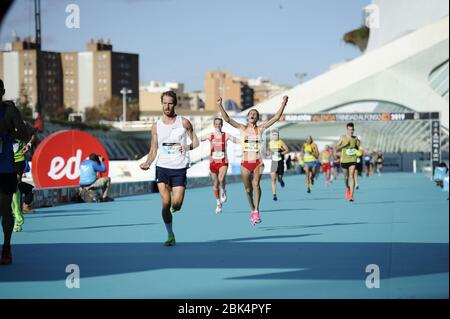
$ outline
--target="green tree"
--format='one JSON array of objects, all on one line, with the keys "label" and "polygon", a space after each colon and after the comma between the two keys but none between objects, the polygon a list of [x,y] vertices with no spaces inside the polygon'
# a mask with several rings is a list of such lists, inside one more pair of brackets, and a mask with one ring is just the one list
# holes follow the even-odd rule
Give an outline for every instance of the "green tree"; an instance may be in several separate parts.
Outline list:
[{"label": "green tree", "polygon": [[85,114],[86,122],[89,123],[97,123],[102,119],[102,115],[99,112],[97,108],[93,107],[87,107],[85,110]]},{"label": "green tree", "polygon": [[139,104],[137,100],[138,99],[132,99],[127,105],[127,121],[135,121],[139,120],[140,111],[139,108]]},{"label": "green tree", "polygon": [[[122,98],[113,95],[113,97],[97,107],[90,107],[85,110],[86,121],[93,123],[93,122],[97,123],[101,120],[118,121],[122,118],[123,109]],[[139,119],[139,106],[137,100],[134,99],[127,103],[127,120],[130,121]]]},{"label": "green tree", "polygon": [[345,43],[357,46],[360,50],[362,52],[364,52],[367,47],[369,37],[370,33],[370,29],[366,26],[362,26],[359,28],[346,33],[343,38],[343,39]]}]

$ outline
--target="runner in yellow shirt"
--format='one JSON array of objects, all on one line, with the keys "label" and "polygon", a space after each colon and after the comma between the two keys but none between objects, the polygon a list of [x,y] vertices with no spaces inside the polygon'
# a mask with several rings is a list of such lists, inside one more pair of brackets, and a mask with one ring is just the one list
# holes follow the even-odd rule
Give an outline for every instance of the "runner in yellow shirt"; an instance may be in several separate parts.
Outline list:
[{"label": "runner in yellow shirt", "polygon": [[269,150],[272,162],[271,163],[271,172],[272,186],[273,200],[277,202],[276,185],[277,178],[282,188],[286,185],[283,180],[284,171],[285,167],[284,166],[284,155],[288,153],[289,149],[285,143],[279,137],[279,132],[275,129],[271,134],[269,145]]},{"label": "runner in yellow shirt", "polygon": [[341,165],[343,172],[346,189],[346,197],[350,202],[354,201],[353,197],[355,186],[356,160],[357,162],[357,138],[354,134],[354,123],[347,123],[347,134],[340,137],[340,138],[335,148],[337,152],[338,151],[342,150],[341,161]]},{"label": "runner in yellow shirt", "polygon": [[319,156],[318,146],[313,142],[312,136],[308,136],[305,142],[302,147],[302,151],[305,173],[305,179],[306,183],[307,193],[311,193],[311,187],[314,182],[315,173],[316,161]]}]

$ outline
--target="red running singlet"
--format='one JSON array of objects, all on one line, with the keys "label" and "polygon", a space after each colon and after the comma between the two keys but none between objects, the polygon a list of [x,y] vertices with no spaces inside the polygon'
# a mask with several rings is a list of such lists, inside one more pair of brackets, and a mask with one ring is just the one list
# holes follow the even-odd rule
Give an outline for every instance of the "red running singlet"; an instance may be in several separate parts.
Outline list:
[{"label": "red running singlet", "polygon": [[222,132],[221,138],[217,139],[214,133],[211,134],[210,139],[210,169],[211,173],[215,174],[219,174],[220,168],[224,166],[228,166],[227,156],[226,151],[226,133]]}]

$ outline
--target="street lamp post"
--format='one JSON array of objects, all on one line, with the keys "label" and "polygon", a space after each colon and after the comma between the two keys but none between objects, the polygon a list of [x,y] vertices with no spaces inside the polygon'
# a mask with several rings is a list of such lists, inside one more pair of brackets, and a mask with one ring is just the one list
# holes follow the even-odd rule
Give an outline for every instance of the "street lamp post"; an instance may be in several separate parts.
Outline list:
[{"label": "street lamp post", "polygon": [[122,122],[125,123],[126,121],[126,95],[129,94],[133,93],[133,91],[124,87],[120,92],[123,96],[123,111]]}]

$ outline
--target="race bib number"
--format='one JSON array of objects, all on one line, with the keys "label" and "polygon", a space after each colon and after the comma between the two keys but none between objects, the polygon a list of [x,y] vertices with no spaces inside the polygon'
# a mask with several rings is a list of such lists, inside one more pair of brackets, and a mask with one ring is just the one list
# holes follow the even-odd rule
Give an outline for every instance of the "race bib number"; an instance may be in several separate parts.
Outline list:
[{"label": "race bib number", "polygon": [[360,163],[361,161],[362,160],[358,157],[356,160],[356,163]]},{"label": "race bib number", "polygon": [[275,161],[280,161],[282,159],[279,153],[273,153],[272,156],[272,160]]},{"label": "race bib number", "polygon": [[13,152],[16,153],[19,151],[19,145],[20,147],[19,143],[14,143],[13,146]]},{"label": "race bib number", "polygon": [[181,150],[180,149],[181,145],[177,143],[163,143],[162,146],[162,152],[163,154],[172,155],[176,155],[181,154]]},{"label": "race bib number", "polygon": [[244,151],[251,152],[258,152],[259,150],[259,143],[256,141],[248,141],[245,146]]},{"label": "race bib number", "polygon": [[357,151],[356,149],[352,148],[350,149],[346,149],[346,155],[351,156],[355,156]]},{"label": "race bib number", "polygon": [[366,156],[365,159],[365,161],[369,161],[372,159],[368,156]]},{"label": "race bib number", "polygon": [[225,158],[225,153],[222,151],[214,151],[212,154],[212,158],[216,160],[220,160]]}]

